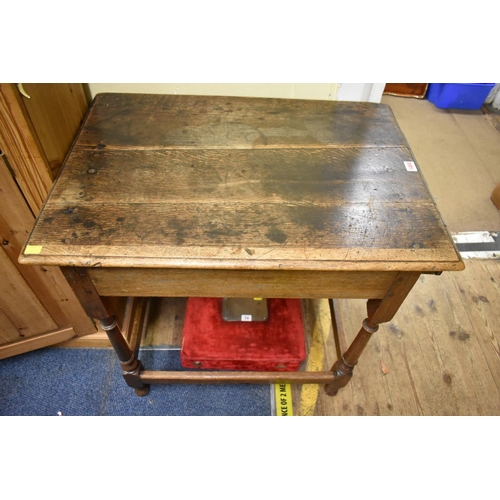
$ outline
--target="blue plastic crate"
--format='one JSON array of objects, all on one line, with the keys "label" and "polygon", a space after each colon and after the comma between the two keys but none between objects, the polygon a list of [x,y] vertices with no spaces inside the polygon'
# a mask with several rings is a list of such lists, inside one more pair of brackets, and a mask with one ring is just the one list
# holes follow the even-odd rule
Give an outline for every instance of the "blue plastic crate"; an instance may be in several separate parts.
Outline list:
[{"label": "blue plastic crate", "polygon": [[484,103],[489,93],[495,85],[494,83],[431,83],[428,88],[427,99],[439,108],[465,109],[474,110],[480,109]]}]

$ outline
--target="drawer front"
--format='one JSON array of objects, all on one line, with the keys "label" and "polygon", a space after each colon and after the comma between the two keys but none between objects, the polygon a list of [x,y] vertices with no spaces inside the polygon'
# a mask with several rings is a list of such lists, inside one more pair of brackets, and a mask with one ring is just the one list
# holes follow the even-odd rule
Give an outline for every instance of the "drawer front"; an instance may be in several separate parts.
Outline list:
[{"label": "drawer front", "polygon": [[89,268],[88,272],[99,294],[103,296],[143,296],[166,297],[254,297],[277,298],[383,298],[397,274],[395,271],[374,272],[334,271],[329,272],[309,271],[264,271],[179,269]]}]

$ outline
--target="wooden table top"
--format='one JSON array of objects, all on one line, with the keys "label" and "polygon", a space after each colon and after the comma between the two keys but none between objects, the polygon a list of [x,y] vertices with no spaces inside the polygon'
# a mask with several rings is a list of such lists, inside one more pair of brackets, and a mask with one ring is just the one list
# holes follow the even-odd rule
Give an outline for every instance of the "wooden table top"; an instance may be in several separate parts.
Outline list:
[{"label": "wooden table top", "polygon": [[[19,260],[23,263],[64,266],[253,269],[445,271],[462,269],[464,265],[443,223],[409,147],[388,105],[381,104],[306,100],[139,94],[98,94],[49,197],[40,214]],[[405,162],[414,162],[417,171],[408,171]]]}]

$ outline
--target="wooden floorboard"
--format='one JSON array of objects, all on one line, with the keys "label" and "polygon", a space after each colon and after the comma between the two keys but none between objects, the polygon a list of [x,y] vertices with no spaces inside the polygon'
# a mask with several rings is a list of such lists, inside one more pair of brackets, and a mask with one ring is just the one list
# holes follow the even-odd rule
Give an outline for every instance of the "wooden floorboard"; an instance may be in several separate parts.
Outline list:
[{"label": "wooden floorboard", "polygon": [[[444,273],[439,277],[423,275],[393,321],[380,327],[363,354],[349,385],[332,398],[320,390],[315,415],[500,415],[500,268],[498,261],[468,260],[466,270],[460,273]],[[364,305],[362,301],[344,301],[339,302],[344,319],[344,333],[348,339],[353,338],[359,327],[359,317],[364,318]],[[296,400],[294,407],[300,409],[300,400]]]}]

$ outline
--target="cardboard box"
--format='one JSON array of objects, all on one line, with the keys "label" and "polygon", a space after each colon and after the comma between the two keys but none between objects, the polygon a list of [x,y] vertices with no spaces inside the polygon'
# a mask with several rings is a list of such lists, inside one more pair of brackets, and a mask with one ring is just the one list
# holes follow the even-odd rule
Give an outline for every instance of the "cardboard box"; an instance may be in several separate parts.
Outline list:
[{"label": "cardboard box", "polygon": [[490,198],[498,209],[500,210],[500,182],[495,188],[492,193]]}]

